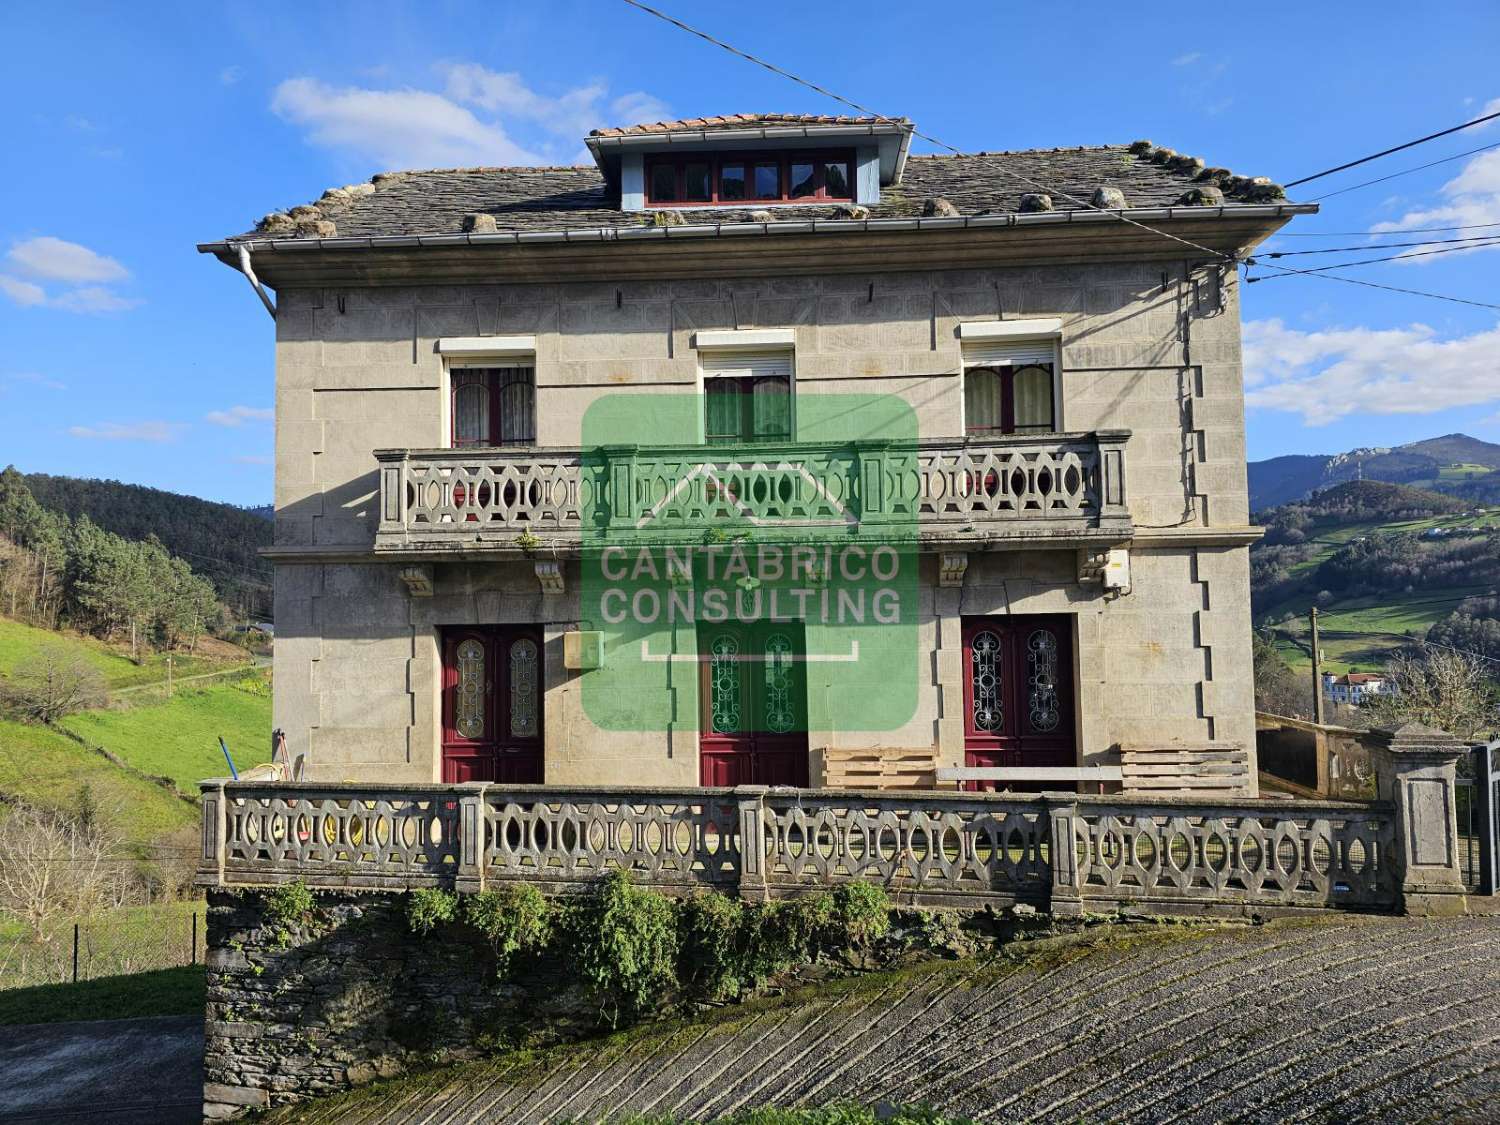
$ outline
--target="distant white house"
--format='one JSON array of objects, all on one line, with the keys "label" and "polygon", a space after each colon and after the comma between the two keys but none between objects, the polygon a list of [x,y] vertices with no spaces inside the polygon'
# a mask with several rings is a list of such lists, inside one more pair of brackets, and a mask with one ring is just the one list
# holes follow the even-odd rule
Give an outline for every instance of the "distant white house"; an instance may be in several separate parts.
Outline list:
[{"label": "distant white house", "polygon": [[1396,687],[1383,674],[1353,672],[1340,676],[1324,672],[1323,677],[1323,688],[1325,696],[1333,703],[1359,707],[1368,697],[1394,693]]}]

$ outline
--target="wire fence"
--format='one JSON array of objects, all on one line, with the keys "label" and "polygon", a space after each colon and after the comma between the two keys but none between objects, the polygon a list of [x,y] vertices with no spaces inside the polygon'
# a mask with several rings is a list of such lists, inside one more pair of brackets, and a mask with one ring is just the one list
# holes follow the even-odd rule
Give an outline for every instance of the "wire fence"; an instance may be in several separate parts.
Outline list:
[{"label": "wire fence", "polygon": [[51,984],[64,984],[196,964],[202,962],[204,947],[204,918],[201,903],[157,907],[123,908],[87,918],[52,924],[40,940],[31,935],[0,936],[0,990]]}]

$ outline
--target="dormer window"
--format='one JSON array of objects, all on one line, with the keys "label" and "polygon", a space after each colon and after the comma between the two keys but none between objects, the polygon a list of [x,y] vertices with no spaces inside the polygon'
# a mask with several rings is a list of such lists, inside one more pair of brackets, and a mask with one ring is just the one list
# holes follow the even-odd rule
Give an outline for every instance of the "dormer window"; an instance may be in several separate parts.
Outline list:
[{"label": "dormer window", "polygon": [[647,203],[651,206],[732,206],[756,203],[792,203],[849,202],[853,200],[853,154],[849,152],[823,153],[793,153],[775,154],[715,154],[646,158]]}]

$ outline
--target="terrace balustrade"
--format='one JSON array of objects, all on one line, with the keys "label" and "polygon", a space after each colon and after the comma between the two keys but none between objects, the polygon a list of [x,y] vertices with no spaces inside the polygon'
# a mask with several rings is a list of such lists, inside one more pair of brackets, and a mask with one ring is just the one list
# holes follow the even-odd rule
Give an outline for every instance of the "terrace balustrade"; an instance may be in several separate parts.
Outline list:
[{"label": "terrace balustrade", "polygon": [[739,520],[795,534],[798,527],[857,527],[865,534],[917,532],[925,539],[1060,537],[1124,539],[1131,533],[1125,478],[1126,430],[1084,433],[900,442],[790,443],[721,447],[698,445],[600,447],[588,450],[523,447],[378,451],[381,516],[374,545],[379,552],[470,551],[477,547],[511,548],[523,532],[563,548],[576,547],[589,534],[646,533],[656,524],[679,536]]}]

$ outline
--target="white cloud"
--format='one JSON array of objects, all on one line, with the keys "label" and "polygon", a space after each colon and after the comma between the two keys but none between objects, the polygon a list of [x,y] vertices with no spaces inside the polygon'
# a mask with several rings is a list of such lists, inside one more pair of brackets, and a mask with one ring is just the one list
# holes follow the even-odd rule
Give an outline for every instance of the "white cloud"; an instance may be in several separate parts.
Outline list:
[{"label": "white cloud", "polygon": [[46,300],[45,290],[39,285],[6,275],[0,274],[0,291],[17,304],[24,306],[30,306],[44,304]]},{"label": "white cloud", "polygon": [[1202,56],[1201,52],[1197,51],[1191,51],[1178,56],[1172,60],[1172,66],[1188,66],[1200,60]]},{"label": "white cloud", "polygon": [[[1500,223],[1500,149],[1476,154],[1466,162],[1457,175],[1439,189],[1443,201],[1435,205],[1410,209],[1397,220],[1375,224],[1371,229],[1374,233],[1396,232],[1409,229],[1437,226],[1472,226]],[[1500,112],[1500,97],[1488,102],[1475,117]],[[1455,251],[1460,253],[1499,248],[1500,243],[1487,246],[1481,245]],[[1403,264],[1422,264],[1435,260],[1428,257],[1414,259]],[[1410,253],[1438,247],[1426,246],[1411,249]]]},{"label": "white cloud", "polygon": [[1305,425],[1324,425],[1353,414],[1427,414],[1455,407],[1500,402],[1500,327],[1440,341],[1434,329],[1421,324],[1389,329],[1352,328],[1307,332],[1287,328],[1279,318],[1245,323],[1244,348],[1248,407],[1301,414]]},{"label": "white cloud", "polygon": [[67,432],[73,437],[87,440],[128,441],[163,443],[174,441],[184,427],[181,423],[153,420],[134,423],[104,422],[89,426],[71,426]]},{"label": "white cloud", "polygon": [[26,240],[13,245],[7,256],[14,267],[31,276],[70,283],[107,282],[123,280],[129,277],[129,271],[115,259],[97,253],[82,245],[53,237],[45,236]]},{"label": "white cloud", "polygon": [[222,426],[236,428],[248,421],[272,421],[274,417],[274,410],[270,408],[257,408],[241,405],[236,405],[225,411],[213,411],[204,416],[208,422]]},{"label": "white cloud", "polygon": [[[553,95],[538,93],[516,72],[496,72],[474,63],[446,63],[437,68],[445,83],[443,92],[415,89],[383,90],[349,86],[336,88],[309,76],[289,79],[277,86],[270,108],[285,120],[304,128],[308,142],[375,161],[388,168],[555,163],[573,156],[578,141],[593,127],[666,117],[666,104],[642,91],[625,92],[609,101],[606,83],[594,80]],[[515,137],[522,133],[533,139],[522,142]]]},{"label": "white cloud", "polygon": [[26,371],[6,373],[0,376],[0,383],[9,384],[17,384],[24,383],[50,390],[66,390],[66,384],[37,372]]},{"label": "white cloud", "polygon": [[221,70],[219,76],[219,80],[222,85],[229,86],[238,83],[242,78],[244,73],[243,68],[237,65],[230,65]]},{"label": "white cloud", "polygon": [[144,302],[138,298],[124,297],[105,287],[87,286],[72,290],[48,301],[49,306],[73,312],[94,314],[119,312],[137,307]]},{"label": "white cloud", "polygon": [[311,78],[294,78],[281,83],[275,91],[271,109],[283,118],[306,129],[308,142],[372,159],[387,168],[398,168],[546,163],[540,156],[513,142],[500,126],[481,122],[471,111],[437,94],[420,90],[377,91],[350,87],[335,88]]}]

